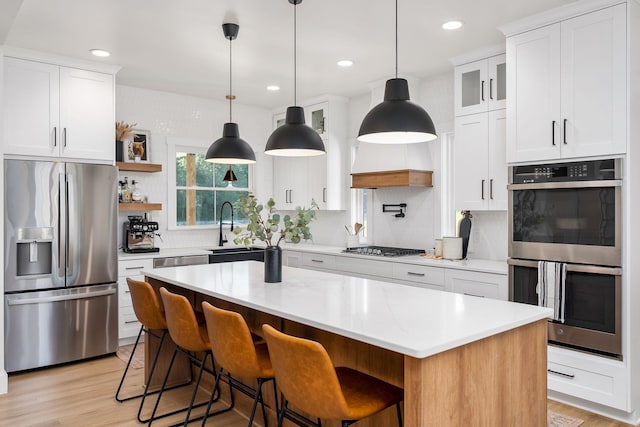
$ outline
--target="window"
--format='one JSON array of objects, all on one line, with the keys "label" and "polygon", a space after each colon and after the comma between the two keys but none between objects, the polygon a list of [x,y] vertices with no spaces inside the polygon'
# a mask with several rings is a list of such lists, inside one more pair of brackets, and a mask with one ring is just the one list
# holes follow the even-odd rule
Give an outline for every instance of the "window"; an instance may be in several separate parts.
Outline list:
[{"label": "window", "polygon": [[[351,196],[352,197],[351,204],[352,208],[351,213],[351,225],[358,223],[363,224],[363,227],[359,234],[360,238],[360,243],[370,243],[370,238],[372,230],[372,221],[373,191],[370,189],[353,189]],[[357,153],[357,142],[355,142],[351,152],[352,159],[354,160]]]},{"label": "window", "polygon": [[[231,220],[231,209],[224,209],[222,218],[219,217],[221,208],[224,202],[234,203],[240,196],[245,195],[251,191],[251,169],[249,165],[233,165],[232,169],[238,180],[232,183],[224,182],[223,178],[230,165],[214,164],[205,161],[205,152],[208,147],[188,146],[169,144],[169,151],[168,155],[170,160],[168,209],[170,214],[169,222],[172,229],[198,228],[209,228],[216,227],[221,219],[225,221]],[[238,216],[236,211],[234,218],[235,223],[242,223],[244,218]]]}]

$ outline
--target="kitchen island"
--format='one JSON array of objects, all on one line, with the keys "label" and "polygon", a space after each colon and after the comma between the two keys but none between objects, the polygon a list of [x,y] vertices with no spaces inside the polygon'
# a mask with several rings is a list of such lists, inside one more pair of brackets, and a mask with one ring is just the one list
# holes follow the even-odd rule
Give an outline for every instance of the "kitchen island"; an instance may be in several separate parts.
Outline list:
[{"label": "kitchen island", "polygon": [[[148,281],[156,288],[166,286],[172,291],[185,294],[198,309],[202,299],[241,312],[253,330],[259,333],[261,324],[268,323],[284,332],[320,341],[328,350],[335,364],[361,370],[405,388],[404,414],[406,426],[509,425],[546,426],[546,372],[547,318],[552,310],[538,307],[309,270],[283,267],[283,282],[264,284],[263,263],[247,261],[143,271]],[[386,411],[372,419],[363,421],[358,425],[393,425],[393,412]]]}]

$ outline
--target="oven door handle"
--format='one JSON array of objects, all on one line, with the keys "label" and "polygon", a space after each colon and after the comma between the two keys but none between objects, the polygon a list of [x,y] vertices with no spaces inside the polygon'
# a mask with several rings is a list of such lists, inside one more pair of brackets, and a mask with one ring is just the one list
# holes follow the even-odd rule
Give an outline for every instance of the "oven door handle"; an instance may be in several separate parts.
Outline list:
[{"label": "oven door handle", "polygon": [[603,180],[601,181],[582,181],[560,182],[535,183],[519,184],[509,184],[507,187],[508,190],[524,190],[547,189],[561,189],[584,188],[622,187],[622,180]]},{"label": "oven door handle", "polygon": [[[618,267],[606,267],[590,265],[574,264],[566,263],[567,267],[567,271],[576,272],[607,275],[620,276],[622,273],[622,269]],[[508,259],[507,261],[508,265],[536,268],[538,267],[538,261],[515,259]]]}]

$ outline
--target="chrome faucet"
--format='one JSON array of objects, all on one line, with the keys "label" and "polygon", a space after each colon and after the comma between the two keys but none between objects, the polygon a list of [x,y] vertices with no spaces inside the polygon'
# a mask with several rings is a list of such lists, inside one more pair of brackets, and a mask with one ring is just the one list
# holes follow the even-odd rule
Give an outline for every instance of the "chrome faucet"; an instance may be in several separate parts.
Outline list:
[{"label": "chrome faucet", "polygon": [[226,201],[221,205],[220,212],[220,221],[219,240],[219,244],[218,246],[222,247],[224,243],[228,242],[228,240],[223,238],[222,225],[223,227],[222,215],[224,208],[224,206],[228,204],[230,206],[231,210],[231,224],[230,231],[233,231],[234,223],[234,211],[233,206],[230,201]]}]

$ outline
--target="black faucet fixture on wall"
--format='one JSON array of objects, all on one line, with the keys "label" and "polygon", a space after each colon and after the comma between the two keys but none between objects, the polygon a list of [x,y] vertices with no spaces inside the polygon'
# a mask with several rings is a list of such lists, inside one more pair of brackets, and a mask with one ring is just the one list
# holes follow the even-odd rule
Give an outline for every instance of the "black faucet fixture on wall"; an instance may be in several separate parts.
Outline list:
[{"label": "black faucet fixture on wall", "polygon": [[[404,218],[405,214],[403,209],[406,209],[407,205],[406,203],[402,203],[398,204],[383,204],[383,212],[396,213],[395,217],[398,218]],[[392,208],[397,208],[395,209],[390,209]]]},{"label": "black faucet fixture on wall", "polygon": [[234,211],[233,206],[230,201],[225,201],[221,206],[220,211],[220,215],[219,240],[219,244],[218,246],[222,247],[228,240],[224,239],[222,230],[223,226],[223,222],[222,215],[225,205],[229,205],[231,209],[231,224],[230,231],[233,231],[234,225]]}]

